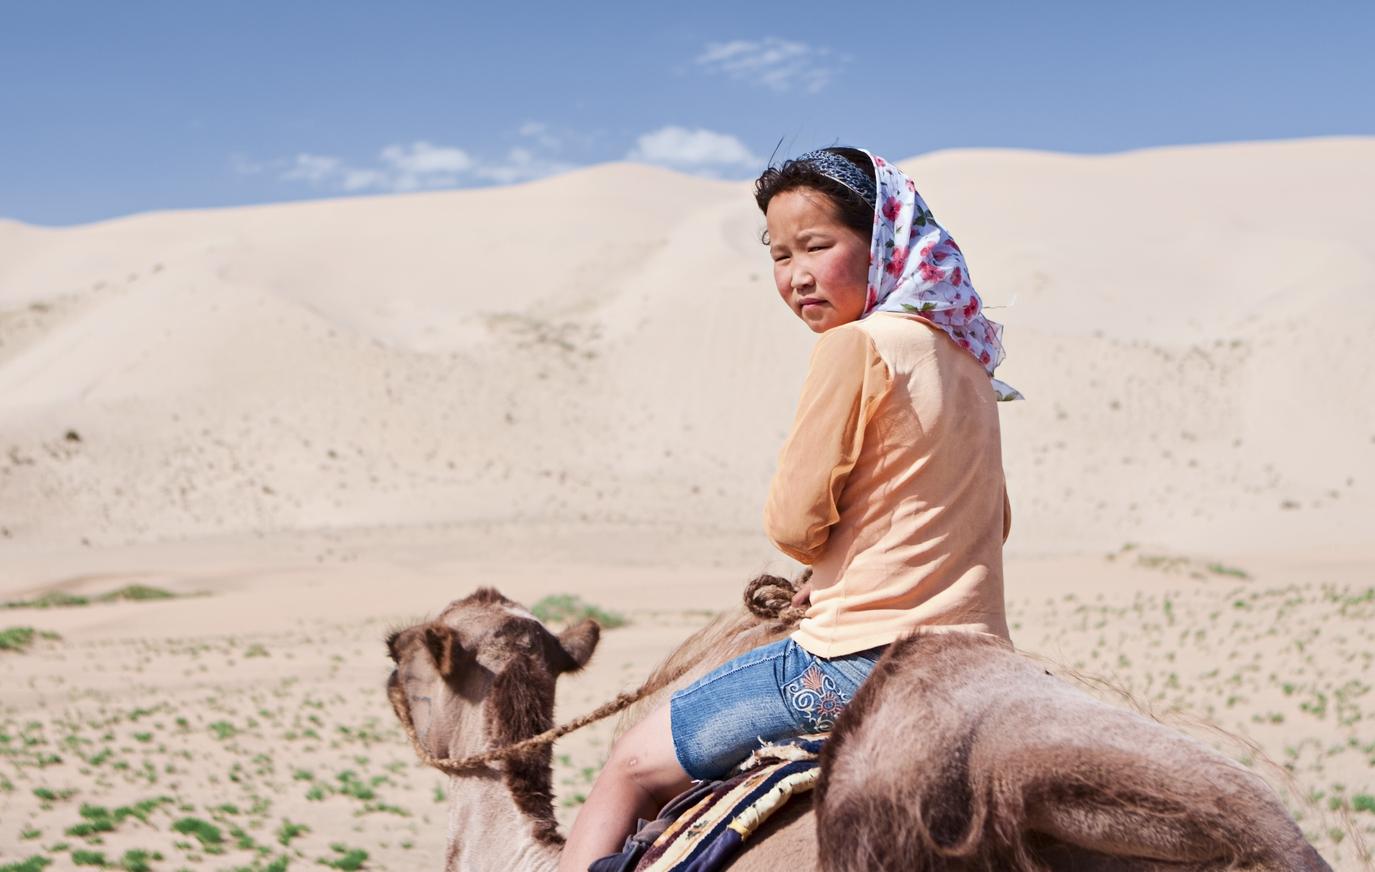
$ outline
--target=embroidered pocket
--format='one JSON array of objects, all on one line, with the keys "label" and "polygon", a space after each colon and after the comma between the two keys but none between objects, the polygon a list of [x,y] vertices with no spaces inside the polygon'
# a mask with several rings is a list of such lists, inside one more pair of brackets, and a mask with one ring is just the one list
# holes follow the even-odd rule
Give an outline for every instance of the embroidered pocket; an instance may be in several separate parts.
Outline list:
[{"label": "embroidered pocket", "polygon": [[813,663],[799,676],[783,688],[784,696],[805,729],[812,733],[832,730],[836,719],[850,700],[850,696],[840,690],[833,678],[825,673],[819,666]]}]

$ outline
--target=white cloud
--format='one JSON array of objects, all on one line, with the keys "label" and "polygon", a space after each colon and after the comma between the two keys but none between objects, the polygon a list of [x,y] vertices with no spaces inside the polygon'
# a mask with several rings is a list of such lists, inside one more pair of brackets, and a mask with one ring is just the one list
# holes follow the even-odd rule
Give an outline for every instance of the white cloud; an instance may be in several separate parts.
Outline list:
[{"label": "white cloud", "polygon": [[289,166],[280,174],[282,179],[305,181],[317,184],[322,183],[343,171],[343,162],[337,157],[304,153],[296,154]]},{"label": "white cloud", "polygon": [[255,175],[261,173],[269,167],[266,164],[252,160],[244,155],[236,153],[230,156],[230,165],[234,172],[241,175]]},{"label": "white cloud", "polygon": [[760,40],[738,40],[708,44],[694,60],[696,64],[712,72],[722,73],[739,80],[748,81],[782,93],[797,88],[812,93],[822,90],[829,82],[837,67],[830,49],[771,37]]},{"label": "white cloud", "polygon": [[574,165],[559,161],[542,158],[530,149],[516,147],[509,150],[502,161],[482,164],[475,168],[474,175],[485,180],[505,184],[532,180],[574,169]]},{"label": "white cloud", "polygon": [[743,143],[734,136],[703,129],[689,129],[677,126],[667,126],[640,136],[626,159],[683,168],[706,168],[724,166],[759,164],[761,159],[753,155]]},{"label": "white cloud", "polygon": [[391,185],[390,177],[383,171],[372,169],[349,168],[342,175],[338,182],[345,191],[359,191],[373,189],[389,189]]},{"label": "white cloud", "polygon": [[407,146],[395,144],[383,148],[380,154],[380,159],[398,173],[420,176],[437,173],[452,173],[465,171],[473,167],[473,159],[461,149],[451,147],[437,146],[422,140]]},{"label": "white cloud", "polygon": [[517,130],[520,136],[534,141],[541,147],[555,152],[562,147],[562,139],[551,132],[547,124],[535,121],[527,121]]},{"label": "white cloud", "polygon": [[463,149],[420,140],[408,144],[395,143],[382,147],[372,165],[356,166],[336,156],[301,153],[290,159],[256,163],[237,155],[231,157],[231,166],[242,175],[273,169],[282,180],[308,183],[316,187],[352,192],[384,191],[401,192],[452,187],[467,183],[493,182],[503,184],[530,180],[573,169],[574,165],[543,156],[538,151],[539,146],[551,151],[550,142],[557,142],[543,124],[529,122],[520,129],[521,136],[534,140],[531,147],[513,147],[501,159],[493,161],[479,160]]},{"label": "white cloud", "polygon": [[336,156],[302,153],[295,156],[279,174],[279,178],[290,181],[303,181],[319,187],[333,188],[349,192],[378,191],[400,192],[453,186],[459,183],[460,175],[473,169],[476,162],[462,149],[436,145],[423,140],[408,144],[391,144],[380,150],[376,166],[353,166]]}]

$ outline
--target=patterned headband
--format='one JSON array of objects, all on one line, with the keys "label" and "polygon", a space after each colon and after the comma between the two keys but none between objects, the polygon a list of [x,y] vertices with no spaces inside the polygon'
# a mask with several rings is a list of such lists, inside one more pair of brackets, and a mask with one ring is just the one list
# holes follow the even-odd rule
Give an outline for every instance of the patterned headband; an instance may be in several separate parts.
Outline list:
[{"label": "patterned headband", "polygon": [[804,162],[816,169],[819,173],[845,186],[857,194],[872,208],[876,208],[877,192],[875,183],[860,169],[847,159],[830,151],[823,149],[810,152],[795,159],[796,162]]}]

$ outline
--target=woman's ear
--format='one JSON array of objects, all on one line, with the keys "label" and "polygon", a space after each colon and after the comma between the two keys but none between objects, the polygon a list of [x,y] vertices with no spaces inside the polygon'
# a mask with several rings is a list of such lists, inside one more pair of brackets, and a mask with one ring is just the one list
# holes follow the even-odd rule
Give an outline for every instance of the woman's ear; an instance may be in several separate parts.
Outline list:
[{"label": "woman's ear", "polygon": [[567,664],[561,664],[560,672],[568,672],[580,670],[589,660],[599,641],[600,627],[595,621],[588,619],[563,631],[557,637],[561,648],[568,659]]}]

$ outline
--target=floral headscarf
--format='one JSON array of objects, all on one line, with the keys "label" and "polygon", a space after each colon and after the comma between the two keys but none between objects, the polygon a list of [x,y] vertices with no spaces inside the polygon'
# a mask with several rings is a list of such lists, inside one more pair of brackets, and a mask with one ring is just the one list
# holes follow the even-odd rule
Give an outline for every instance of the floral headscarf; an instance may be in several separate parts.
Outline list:
[{"label": "floral headscarf", "polygon": [[982,315],[982,300],[970,282],[969,271],[961,250],[949,233],[937,222],[910,178],[884,159],[865,151],[873,161],[877,185],[866,303],[861,318],[880,311],[918,314],[940,328],[984,366],[990,377],[999,402],[1022,399],[1020,392],[992,376],[1005,356],[1001,341],[1002,326]]}]

